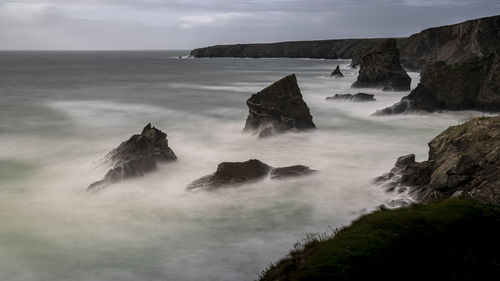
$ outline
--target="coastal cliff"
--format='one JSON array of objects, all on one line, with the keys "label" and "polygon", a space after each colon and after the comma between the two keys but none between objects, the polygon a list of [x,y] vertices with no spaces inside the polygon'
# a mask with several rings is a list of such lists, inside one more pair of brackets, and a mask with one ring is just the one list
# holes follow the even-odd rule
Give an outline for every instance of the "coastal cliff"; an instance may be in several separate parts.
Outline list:
[{"label": "coastal cliff", "polygon": [[[401,52],[401,62],[404,67],[415,70],[421,70],[435,62],[442,61],[451,64],[464,61],[476,57],[484,57],[492,54],[500,41],[500,15],[497,15],[445,26],[430,28],[405,38],[397,38],[397,42]],[[345,59],[358,59],[361,54],[383,42],[388,38],[374,38],[370,39],[344,39],[309,41],[282,42],[276,43],[219,45],[196,49],[191,52],[191,57],[239,57],[252,58],[275,57],[302,58]]]},{"label": "coastal cliff", "polygon": [[405,40],[400,42],[401,56],[402,63],[408,68],[415,69],[422,69],[437,62],[444,62],[448,64],[461,63],[477,57],[481,58],[491,55],[500,44],[500,15],[495,16],[475,19],[456,24],[431,28],[424,30],[419,33],[412,35]]},{"label": "coastal cliff", "polygon": [[[299,41],[271,43],[251,44],[219,45],[196,49],[192,51],[190,55],[197,58],[206,57],[232,57],[253,58],[276,57],[299,58],[334,59],[351,59],[357,56],[361,53],[370,49],[384,42],[386,38],[376,38],[372,39],[343,39],[331,40],[309,41]],[[405,38],[399,38],[397,40],[399,44]]]}]

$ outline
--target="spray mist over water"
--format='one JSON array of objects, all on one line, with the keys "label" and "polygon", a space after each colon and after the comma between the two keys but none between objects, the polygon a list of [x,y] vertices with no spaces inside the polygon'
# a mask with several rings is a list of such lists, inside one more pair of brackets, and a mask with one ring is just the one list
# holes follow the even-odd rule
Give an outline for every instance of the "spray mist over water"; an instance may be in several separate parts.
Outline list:
[{"label": "spray mist over water", "polygon": [[[287,253],[294,243],[309,233],[320,233],[343,225],[395,197],[370,184],[371,180],[389,170],[399,155],[415,152],[419,161],[427,156],[427,142],[445,128],[480,114],[472,112],[374,117],[372,113],[399,100],[406,92],[387,93],[376,90],[360,90],[375,95],[376,103],[332,103],[324,99],[337,93],[357,93],[349,87],[357,76],[356,70],[348,68],[349,61],[276,59],[175,59],[180,53],[172,52],[2,53],[0,77],[0,273],[6,280],[254,280],[261,270]],[[289,73],[296,73],[304,97],[319,129],[308,133],[292,133],[263,140],[242,131],[248,110],[244,102],[252,94]],[[94,195],[85,192],[86,187],[103,176],[107,169],[98,162],[105,154],[135,133],[139,133],[148,122],[167,132],[170,145],[179,158],[178,162],[160,165],[158,171],[111,186]],[[243,161],[256,158],[274,167],[301,164],[320,171],[312,176],[282,180],[266,180],[232,189],[225,189],[212,192],[188,192],[184,189],[190,182],[215,170],[218,163],[225,161]],[[337,63],[346,77],[342,79],[327,78]],[[410,73],[415,88],[419,78],[417,73]]]}]

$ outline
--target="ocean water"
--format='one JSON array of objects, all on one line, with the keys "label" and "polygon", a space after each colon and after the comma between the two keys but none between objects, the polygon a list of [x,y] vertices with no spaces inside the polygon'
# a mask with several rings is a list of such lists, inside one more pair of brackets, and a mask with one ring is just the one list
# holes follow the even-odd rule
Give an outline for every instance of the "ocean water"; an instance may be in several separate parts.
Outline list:
[{"label": "ocean water", "polygon": [[[372,179],[391,169],[397,156],[414,152],[419,160],[425,160],[428,152],[427,143],[442,130],[481,114],[473,111],[419,115],[373,117],[372,113],[399,100],[406,92],[361,91],[375,94],[377,101],[368,103],[336,103],[325,101],[326,97],[338,93],[358,93],[349,87],[356,78],[356,70],[350,69],[347,60],[263,59],[199,59],[177,58],[188,54],[185,50],[159,52],[0,52],[0,279],[30,281],[85,280],[253,280],[270,263],[286,255],[296,241],[303,239],[309,233],[323,233],[348,224],[357,217],[404,195],[390,194],[371,184]],[[289,73],[296,73],[305,100],[309,106],[318,130],[306,133],[292,133],[263,140],[242,132],[248,110],[244,102],[252,94]],[[167,132],[170,145],[179,158],[178,162],[161,165],[158,170],[143,177],[112,185],[100,192],[90,194],[85,191],[89,184],[103,177],[107,169],[99,161],[108,152],[135,133],[139,133],[148,122]],[[244,161],[254,157],[273,166],[306,165],[321,172],[313,176],[276,181],[266,180],[257,183],[211,192],[188,192],[185,188],[191,181],[213,172],[221,161]],[[338,63],[346,76],[341,79],[329,79],[328,75]],[[419,79],[419,73],[410,73],[415,88]]]}]

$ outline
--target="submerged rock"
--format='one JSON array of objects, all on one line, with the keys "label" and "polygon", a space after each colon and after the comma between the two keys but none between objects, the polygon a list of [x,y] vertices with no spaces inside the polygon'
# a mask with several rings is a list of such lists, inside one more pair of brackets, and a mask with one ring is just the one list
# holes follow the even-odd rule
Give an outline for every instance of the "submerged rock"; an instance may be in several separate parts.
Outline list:
[{"label": "submerged rock", "polygon": [[203,177],[191,183],[187,188],[189,190],[201,188],[211,190],[224,187],[235,186],[247,183],[251,183],[265,178],[269,176],[273,179],[306,175],[316,172],[305,166],[300,165],[278,168],[274,168],[256,159],[251,159],[244,162],[224,162],[219,164],[215,173]]},{"label": "submerged rock", "polygon": [[392,191],[402,187],[410,187],[410,193],[418,200],[429,201],[453,197],[467,198],[474,199],[481,202],[493,204],[500,204],[500,116],[476,118],[459,126],[450,127],[435,138],[429,144],[430,149],[428,161],[415,162],[415,155],[407,155],[399,158],[394,168],[388,173],[376,179],[375,182]]},{"label": "submerged rock", "polygon": [[350,94],[335,94],[335,95],[331,97],[327,97],[326,100],[335,101],[343,101],[354,102],[358,102],[375,101],[374,96],[373,94],[359,93],[358,93],[354,95]]},{"label": "submerged rock", "polygon": [[143,130],[141,134],[134,135],[128,140],[122,143],[105,156],[105,161],[111,163],[112,167],[106,174],[103,180],[98,181],[90,185],[87,190],[94,191],[105,187],[110,184],[118,182],[124,179],[141,176],[156,169],[158,162],[166,162],[175,161],[177,158],[174,152],[168,145],[167,134],[154,127],[149,123]]},{"label": "submerged rock", "polygon": [[339,66],[338,64],[334,71],[330,74],[330,77],[335,77],[340,78],[344,76],[341,72]]},{"label": "submerged rock", "polygon": [[422,72],[419,85],[407,96],[403,97],[401,101],[390,107],[376,112],[375,115],[386,115],[413,112],[419,111],[432,112],[443,110],[466,110],[470,109],[499,112],[500,108],[500,50],[497,54],[482,58],[474,58],[465,62],[448,65],[443,62],[436,63]]},{"label": "submerged rock", "polygon": [[253,131],[259,133],[261,137],[269,136],[273,134],[277,134],[292,130],[300,131],[317,128],[313,122],[309,109],[303,98],[298,86],[295,74],[293,74],[285,77],[259,92],[253,95],[246,101],[249,108],[249,114],[247,118],[244,131]]},{"label": "submerged rock", "polygon": [[383,88],[384,91],[409,91],[410,89],[411,79],[401,65],[399,59],[399,51],[396,40],[392,39],[388,39],[387,41],[377,47],[372,49],[360,57],[360,69],[357,81],[351,86],[357,88],[368,87]]}]

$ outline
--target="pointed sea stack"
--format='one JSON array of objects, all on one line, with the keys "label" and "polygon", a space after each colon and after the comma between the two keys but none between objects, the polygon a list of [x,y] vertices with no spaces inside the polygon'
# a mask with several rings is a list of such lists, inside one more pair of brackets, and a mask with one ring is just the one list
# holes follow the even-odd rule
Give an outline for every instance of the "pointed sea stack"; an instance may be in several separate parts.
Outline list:
[{"label": "pointed sea stack", "polygon": [[339,66],[338,64],[334,71],[330,74],[330,77],[335,77],[340,78],[344,76],[341,72]]},{"label": "pointed sea stack", "polygon": [[260,137],[264,137],[292,130],[302,131],[316,128],[315,124],[313,123],[309,108],[303,99],[294,73],[285,77],[259,92],[253,95],[246,101],[249,108],[249,114],[246,121],[244,131],[253,131],[259,133]]},{"label": "pointed sea stack", "polygon": [[134,135],[128,140],[122,143],[105,156],[105,161],[111,163],[112,167],[106,174],[104,179],[90,185],[87,190],[90,191],[95,191],[103,188],[110,184],[118,182],[124,179],[142,176],[146,173],[153,171],[157,168],[157,162],[166,162],[175,161],[177,158],[174,152],[168,145],[167,134],[154,127],[149,123],[143,130],[141,134]]},{"label": "pointed sea stack", "polygon": [[377,88],[381,88],[385,91],[409,91],[410,89],[411,79],[403,68],[400,63],[399,56],[400,53],[395,39],[388,39],[382,44],[372,49],[368,52],[361,56],[360,63],[360,71],[356,82],[351,86],[355,88],[369,88],[373,87]]}]

